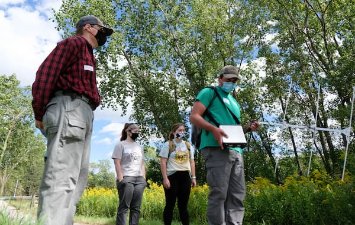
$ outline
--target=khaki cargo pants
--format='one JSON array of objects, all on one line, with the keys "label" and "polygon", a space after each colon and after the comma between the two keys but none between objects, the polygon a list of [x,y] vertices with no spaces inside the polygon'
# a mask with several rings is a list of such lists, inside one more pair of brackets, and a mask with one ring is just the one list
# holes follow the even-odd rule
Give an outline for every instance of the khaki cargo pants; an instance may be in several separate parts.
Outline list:
[{"label": "khaki cargo pants", "polygon": [[73,99],[69,96],[57,96],[52,98],[47,107],[46,112],[43,118],[43,122],[47,139],[47,150],[45,167],[39,194],[38,218],[46,225],[72,225],[77,204],[87,184],[87,179],[89,166],[90,148],[90,144],[92,132],[93,116],[93,112],[91,108],[87,103],[80,99]]},{"label": "khaki cargo pants", "polygon": [[206,148],[201,151],[206,162],[207,178],[207,183],[210,190],[208,198],[207,214],[208,224],[211,225],[242,225],[244,214],[244,208],[243,203],[246,193],[244,171],[243,157],[241,153],[231,150],[222,150],[219,148]]}]

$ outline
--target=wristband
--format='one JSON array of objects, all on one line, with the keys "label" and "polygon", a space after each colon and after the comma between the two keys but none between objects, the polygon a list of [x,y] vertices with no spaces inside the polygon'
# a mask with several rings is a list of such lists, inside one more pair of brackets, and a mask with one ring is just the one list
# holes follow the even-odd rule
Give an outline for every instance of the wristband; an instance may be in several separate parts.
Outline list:
[{"label": "wristband", "polygon": [[191,179],[196,179],[196,176],[192,176]]}]

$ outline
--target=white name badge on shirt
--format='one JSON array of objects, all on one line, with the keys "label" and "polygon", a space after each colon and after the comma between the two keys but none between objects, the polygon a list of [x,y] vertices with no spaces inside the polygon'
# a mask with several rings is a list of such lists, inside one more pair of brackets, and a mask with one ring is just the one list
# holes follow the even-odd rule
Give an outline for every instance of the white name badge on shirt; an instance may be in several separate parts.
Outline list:
[{"label": "white name badge on shirt", "polygon": [[94,71],[93,70],[93,66],[89,65],[84,65],[84,70]]},{"label": "white name badge on shirt", "polygon": [[230,103],[229,99],[225,98],[223,98],[223,102],[227,104],[231,104]]}]

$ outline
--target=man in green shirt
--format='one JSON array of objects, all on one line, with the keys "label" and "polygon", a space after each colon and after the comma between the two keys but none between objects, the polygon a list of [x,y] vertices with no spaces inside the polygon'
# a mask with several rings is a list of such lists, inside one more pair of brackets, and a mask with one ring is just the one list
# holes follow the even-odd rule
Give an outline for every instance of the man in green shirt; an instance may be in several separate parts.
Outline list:
[{"label": "man in green shirt", "polygon": [[[191,123],[202,129],[201,138],[201,142],[199,147],[206,162],[207,176],[207,180],[210,190],[208,198],[207,218],[209,225],[242,225],[244,214],[244,209],[243,202],[246,194],[242,149],[238,147],[232,148],[224,148],[222,141],[223,137],[227,137],[226,133],[209,119],[205,114],[206,108],[212,118],[220,125],[237,125],[241,119],[240,106],[231,93],[235,89],[237,81],[240,81],[239,71],[236,67],[229,65],[222,68],[219,74],[218,81],[219,85],[215,89],[209,88],[202,89],[197,96],[191,112],[190,119]],[[257,129],[259,125],[254,121],[244,127],[245,132],[253,131]],[[215,98],[216,93],[221,97]]]}]

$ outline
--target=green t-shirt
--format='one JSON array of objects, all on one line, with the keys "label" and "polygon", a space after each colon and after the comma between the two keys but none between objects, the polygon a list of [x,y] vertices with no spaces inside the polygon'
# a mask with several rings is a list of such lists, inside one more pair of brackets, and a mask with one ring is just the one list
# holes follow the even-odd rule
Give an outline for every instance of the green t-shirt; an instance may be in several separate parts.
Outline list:
[{"label": "green t-shirt", "polygon": [[[216,96],[215,91],[211,88],[205,88],[200,91],[197,96],[195,100],[202,103],[209,111],[212,117],[221,125],[235,125],[236,122],[226,106],[232,111],[237,118],[241,121],[240,109],[240,105],[236,100],[231,94],[224,91],[218,86],[216,89],[223,101],[223,102]],[[206,147],[218,147],[219,145],[211,132],[202,129],[201,137],[201,141],[199,149],[202,149]],[[205,115],[204,119],[212,124],[214,123],[209,120]],[[241,148],[234,148],[232,149],[241,152]]]}]

